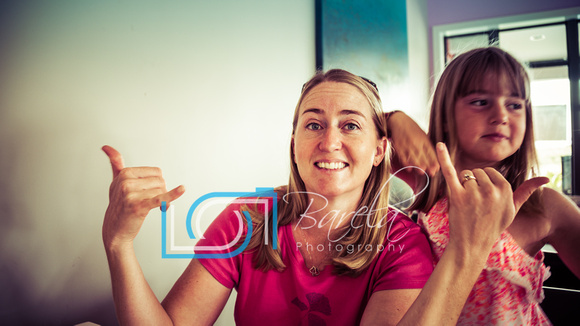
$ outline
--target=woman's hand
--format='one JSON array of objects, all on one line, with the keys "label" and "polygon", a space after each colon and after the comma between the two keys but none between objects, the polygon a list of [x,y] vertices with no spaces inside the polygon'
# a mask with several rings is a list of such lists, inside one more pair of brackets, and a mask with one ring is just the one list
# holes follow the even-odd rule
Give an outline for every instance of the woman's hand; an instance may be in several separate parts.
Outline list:
[{"label": "woman's hand", "polygon": [[446,146],[442,143],[437,143],[436,150],[442,173],[448,185],[450,238],[447,246],[428,281],[419,295],[399,324],[404,325],[455,325],[470,292],[482,270],[492,247],[498,237],[511,223],[520,207],[539,186],[548,182],[548,178],[536,178],[525,181],[513,194],[509,182],[493,168],[464,171],[458,176],[449,156]]},{"label": "woman's hand", "polygon": [[113,178],[109,192],[109,205],[106,211],[102,232],[103,239],[106,249],[116,245],[131,244],[138,233],[145,218],[151,209],[161,206],[162,201],[169,203],[181,196],[185,190],[183,186],[179,186],[168,192],[160,169],[155,167],[141,167],[125,168],[122,156],[118,151],[108,145],[102,148],[110,160],[113,172]]},{"label": "woman's hand", "polygon": [[486,259],[494,243],[501,234],[512,222],[521,206],[537,188],[548,182],[549,178],[541,177],[533,178],[526,181],[512,193],[511,185],[498,171],[492,168],[465,170],[459,174],[459,179],[455,169],[451,162],[446,146],[442,143],[438,143],[436,149],[441,169],[448,187],[450,236],[449,246],[453,246],[466,254],[479,254]]},{"label": "woman's hand", "polygon": [[[409,117],[405,113],[398,111],[388,113],[387,125],[390,135],[390,141],[394,150],[395,162],[397,166],[394,170],[409,166],[416,166],[424,170],[429,176],[433,176],[439,169],[439,164],[432,144],[424,131]],[[410,169],[409,172],[414,171],[422,177],[423,173],[416,169]]]}]

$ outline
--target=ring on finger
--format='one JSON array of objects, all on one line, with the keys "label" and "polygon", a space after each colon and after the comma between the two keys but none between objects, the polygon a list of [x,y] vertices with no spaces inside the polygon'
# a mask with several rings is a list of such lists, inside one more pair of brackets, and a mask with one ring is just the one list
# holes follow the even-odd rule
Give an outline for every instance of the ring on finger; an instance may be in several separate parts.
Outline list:
[{"label": "ring on finger", "polygon": [[478,179],[474,176],[470,174],[466,174],[468,173],[464,174],[462,184],[466,183],[468,181],[472,180],[476,180]]}]

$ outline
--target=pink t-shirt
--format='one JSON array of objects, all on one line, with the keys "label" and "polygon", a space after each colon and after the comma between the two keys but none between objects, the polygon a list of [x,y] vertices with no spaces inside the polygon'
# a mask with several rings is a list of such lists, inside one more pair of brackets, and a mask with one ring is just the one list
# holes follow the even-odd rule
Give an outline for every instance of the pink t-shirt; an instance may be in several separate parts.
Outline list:
[{"label": "pink t-shirt", "polygon": [[[274,270],[265,272],[257,270],[253,267],[254,252],[246,252],[230,258],[220,259],[198,259],[201,263],[220,283],[229,288],[234,288],[238,291],[234,316],[237,325],[355,325],[359,323],[367,303],[373,293],[381,290],[422,288],[433,270],[433,261],[431,251],[426,237],[417,225],[404,215],[389,209],[392,218],[386,227],[390,227],[381,252],[364,272],[357,277],[332,275],[333,265],[327,265],[318,276],[312,276],[308,270],[297,246],[306,245],[294,239],[291,224],[279,227],[278,235],[281,254],[286,268],[282,272]],[[240,228],[239,220],[234,211],[240,208],[238,204],[231,204],[217,217],[196,246],[223,245],[231,242],[236,236]],[[345,248],[350,253],[354,250],[365,250],[365,248]],[[311,250],[329,250],[326,248],[310,247]],[[246,230],[244,225],[243,230],[245,236]]]}]

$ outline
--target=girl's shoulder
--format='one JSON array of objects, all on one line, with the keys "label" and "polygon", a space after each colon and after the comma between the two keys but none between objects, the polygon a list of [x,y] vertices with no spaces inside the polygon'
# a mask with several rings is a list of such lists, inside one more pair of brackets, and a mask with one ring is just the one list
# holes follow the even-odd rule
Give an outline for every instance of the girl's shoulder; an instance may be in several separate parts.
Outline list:
[{"label": "girl's shoulder", "polygon": [[577,227],[580,222],[580,210],[575,202],[569,197],[555,190],[548,188],[543,188],[542,199],[545,217],[550,223],[550,238],[556,237],[562,229],[573,228]]},{"label": "girl's shoulder", "polygon": [[540,203],[542,206],[539,212],[520,212],[516,217],[508,229],[510,233],[522,248],[532,256],[536,252],[545,244],[551,242],[554,237],[557,237],[561,229],[572,220],[576,220],[580,219],[580,212],[577,207],[568,197],[553,189],[549,188],[542,188],[541,198]]}]

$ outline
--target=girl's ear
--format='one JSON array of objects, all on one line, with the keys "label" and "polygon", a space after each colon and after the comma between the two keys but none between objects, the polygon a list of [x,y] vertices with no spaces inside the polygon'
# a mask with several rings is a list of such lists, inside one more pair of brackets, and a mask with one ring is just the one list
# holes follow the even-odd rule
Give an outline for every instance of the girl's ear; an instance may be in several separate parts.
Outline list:
[{"label": "girl's ear", "polygon": [[388,141],[386,137],[383,137],[377,141],[377,145],[373,161],[373,166],[378,166],[385,158],[386,153],[388,146]]}]

